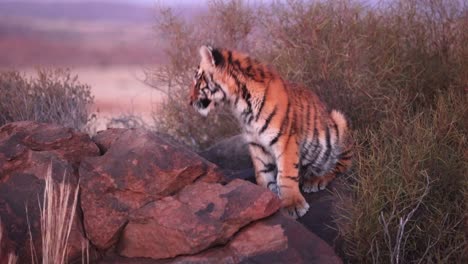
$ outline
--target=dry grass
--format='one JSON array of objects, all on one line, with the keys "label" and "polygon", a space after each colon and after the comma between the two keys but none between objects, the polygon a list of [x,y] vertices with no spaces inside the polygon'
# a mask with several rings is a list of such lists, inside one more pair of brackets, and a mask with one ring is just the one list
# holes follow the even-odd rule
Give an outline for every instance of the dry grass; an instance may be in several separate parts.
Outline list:
[{"label": "dry grass", "polygon": [[89,264],[90,262],[89,245],[89,241],[87,240],[83,240],[82,243],[82,247],[81,245],[82,250],[82,254],[81,259],[82,264]]},{"label": "dry grass", "polygon": [[16,264],[17,262],[17,256],[15,254],[11,253],[10,252],[8,259],[8,264]]},{"label": "dry grass", "polygon": [[198,60],[197,51],[200,45],[208,42],[217,43],[223,43],[226,47],[247,49],[250,45],[247,39],[254,28],[254,12],[239,1],[216,1],[209,2],[210,11],[192,21],[185,21],[175,14],[168,8],[160,7],[157,26],[159,36],[167,41],[168,47],[165,51],[170,62],[154,71],[148,71],[147,78],[147,83],[164,93],[167,97],[155,111],[154,116],[154,121],[157,131],[170,135],[179,141],[198,149],[203,148],[220,139],[240,132],[236,121],[229,112],[223,109],[209,116],[208,119],[196,114],[188,103],[188,86],[191,82]]},{"label": "dry grass", "polygon": [[[9,254],[8,252],[8,257],[7,264],[16,264],[17,262],[17,255],[11,252]],[[2,243],[3,235],[3,229],[1,219],[0,220],[0,259],[3,256],[4,252],[2,252],[1,241]]]},{"label": "dry grass", "polygon": [[81,130],[86,129],[86,125],[90,117],[88,110],[93,101],[89,86],[79,83],[76,76],[71,75],[70,71],[64,70],[38,70],[36,78],[28,78],[16,71],[12,71],[0,72],[0,126],[9,122],[18,121],[29,120],[41,122],[55,123]]},{"label": "dry grass", "polygon": [[331,107],[343,110],[352,121],[357,143],[356,166],[348,180],[350,189],[346,194],[336,194],[341,200],[336,218],[343,246],[338,250],[343,252],[345,261],[351,263],[461,263],[468,258],[466,222],[468,195],[468,157],[467,150],[468,120],[468,59],[468,6],[463,1],[427,0],[383,1],[379,6],[369,7],[352,0],[330,1],[277,1],[261,5],[239,0],[210,1],[209,11],[200,15],[200,21],[184,21],[167,10],[163,10],[158,28],[172,45],[168,52],[172,62],[162,71],[157,72],[152,76],[170,88],[166,91],[173,97],[158,114],[160,129],[199,148],[232,134],[236,126],[223,112],[204,120],[191,111],[187,103],[187,94],[193,71],[198,62],[197,47],[208,42],[216,46],[241,49],[273,65],[286,79],[303,83],[318,93]]},{"label": "dry grass", "polygon": [[[40,218],[42,247],[41,250],[41,261],[38,263],[37,256],[33,254],[32,263],[62,264],[66,262],[68,241],[73,223],[77,205],[79,188],[66,183],[66,176],[61,183],[55,183],[52,177],[52,167],[50,164],[45,179],[45,183],[44,196],[42,202],[40,200]],[[31,242],[31,252],[35,252],[33,243],[33,239],[31,231],[29,231]],[[30,229],[29,218],[28,220],[28,225]]]},{"label": "dry grass", "polygon": [[129,129],[134,128],[142,128],[151,129],[149,125],[145,122],[141,116],[130,113],[128,114],[122,114],[108,119],[106,125],[107,128],[125,128]]},{"label": "dry grass", "polygon": [[467,249],[465,217],[468,210],[466,206],[468,199],[468,162],[466,158],[468,124],[466,120],[468,113],[468,99],[465,94],[449,93],[440,96],[434,108],[414,115],[405,115],[401,121],[396,117],[385,120],[378,129],[367,131],[364,135],[359,135],[361,144],[358,154],[356,170],[350,180],[350,193],[341,197],[340,208],[337,221],[342,237],[345,241],[344,251],[351,262],[356,263],[462,263]]}]

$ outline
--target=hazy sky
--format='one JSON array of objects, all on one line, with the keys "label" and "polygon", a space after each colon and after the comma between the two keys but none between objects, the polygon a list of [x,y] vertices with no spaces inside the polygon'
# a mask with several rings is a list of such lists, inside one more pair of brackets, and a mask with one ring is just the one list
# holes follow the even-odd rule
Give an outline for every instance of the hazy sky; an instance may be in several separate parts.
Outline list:
[{"label": "hazy sky", "polygon": [[153,4],[159,2],[170,4],[171,3],[191,3],[206,2],[206,0],[0,0],[0,2],[63,2],[61,3],[68,2],[119,2],[136,3],[149,4]]}]

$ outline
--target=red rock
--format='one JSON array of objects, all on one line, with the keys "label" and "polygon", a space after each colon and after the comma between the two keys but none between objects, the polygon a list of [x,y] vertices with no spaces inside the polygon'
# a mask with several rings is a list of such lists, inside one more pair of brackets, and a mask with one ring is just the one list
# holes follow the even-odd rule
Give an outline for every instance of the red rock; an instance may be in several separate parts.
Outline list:
[{"label": "red rock", "polygon": [[[28,223],[27,216],[31,224],[31,231],[37,256],[41,258],[40,215],[38,198],[42,200],[44,189],[44,181],[48,167],[52,165],[53,178],[54,182],[61,182],[66,174],[66,183],[76,188],[78,183],[77,165],[84,156],[99,155],[98,148],[87,135],[63,127],[32,122],[18,122],[6,125],[0,128],[0,217],[4,226],[4,238],[9,242],[2,245],[7,252],[16,252],[18,256],[18,263],[27,263],[31,261],[31,255],[29,243]],[[82,225],[77,214],[75,216],[68,248],[68,261],[81,255],[81,241],[85,239],[83,234]],[[26,206],[29,210],[26,216]]]},{"label": "red rock", "polygon": [[5,228],[2,223],[0,218],[0,263],[8,263],[8,256],[12,247],[12,246],[8,244],[12,244],[11,243],[6,235],[3,235],[7,233],[6,232]]},{"label": "red rock", "polygon": [[99,155],[99,148],[92,142],[87,134],[75,131],[73,129],[51,124],[47,124],[28,121],[21,121],[7,124],[0,128],[0,160],[12,160],[21,155],[27,149],[35,151],[49,151],[70,162],[76,167],[83,157],[88,156],[95,156]]},{"label": "red rock", "polygon": [[86,232],[92,243],[101,249],[107,249],[117,242],[121,230],[127,221],[129,213],[150,202],[175,193],[184,187],[196,181],[216,182],[220,180],[222,176],[216,166],[206,161],[187,149],[173,145],[152,133],[142,130],[127,130],[121,132],[115,140],[111,142],[105,154],[100,157],[89,158],[82,162],[80,167],[81,205],[84,215],[84,221]]},{"label": "red rock", "polygon": [[[233,237],[233,239],[225,247],[212,249],[193,256],[184,256],[173,259],[170,263],[239,263],[253,257],[274,252],[285,252],[288,248],[288,238],[285,233],[285,231],[280,224],[273,225],[269,225],[263,221],[258,221],[246,227]],[[289,262],[287,261],[283,263],[298,263],[296,262]]]},{"label": "red rock", "polygon": [[211,249],[196,255],[190,256],[184,256],[173,259],[170,263],[175,264],[189,263],[193,264],[204,263],[290,263],[305,264],[310,263],[319,264],[323,263],[330,264],[339,264],[343,262],[337,257],[333,250],[327,243],[295,221],[278,213],[268,219],[262,220],[250,225],[242,230],[224,247]]},{"label": "red rock", "polygon": [[296,221],[277,213],[270,217],[257,221],[243,228],[237,233],[232,238],[225,246],[216,246],[195,255],[181,256],[170,259],[155,260],[147,258],[125,258],[114,255],[105,257],[99,264],[185,264],[227,263],[231,264],[244,263],[267,264],[274,263],[323,264],[341,264],[342,262],[330,246],[316,235],[312,233]]},{"label": "red rock", "polygon": [[269,216],[278,210],[280,205],[279,200],[273,193],[252,183],[240,180],[235,180],[227,185],[204,183],[200,183],[189,186],[173,197],[167,197],[149,204],[134,212],[125,228],[118,248],[121,255],[128,257],[150,257],[154,259],[168,258],[180,255],[197,253],[212,246],[224,244],[242,227],[256,220]]},{"label": "red rock", "polygon": [[100,131],[93,137],[93,140],[100,149],[102,154],[104,154],[110,147],[120,136],[122,134],[129,130],[128,129],[118,128],[111,128],[106,130]]}]

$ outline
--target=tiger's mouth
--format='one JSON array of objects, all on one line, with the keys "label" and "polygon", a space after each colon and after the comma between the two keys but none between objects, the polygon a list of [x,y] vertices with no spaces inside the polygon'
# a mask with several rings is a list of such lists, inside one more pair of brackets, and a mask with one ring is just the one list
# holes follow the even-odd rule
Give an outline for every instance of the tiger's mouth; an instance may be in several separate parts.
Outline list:
[{"label": "tiger's mouth", "polygon": [[212,102],[213,101],[207,98],[200,98],[198,99],[192,103],[193,107],[198,110],[202,110],[208,108]]},{"label": "tiger's mouth", "polygon": [[204,98],[202,99],[197,102],[198,106],[198,108],[204,109],[208,107],[211,103],[212,102],[211,100],[207,98]]},{"label": "tiger's mouth", "polygon": [[207,98],[201,98],[194,102],[193,107],[203,116],[207,116],[208,114],[214,106],[214,105],[213,101]]}]

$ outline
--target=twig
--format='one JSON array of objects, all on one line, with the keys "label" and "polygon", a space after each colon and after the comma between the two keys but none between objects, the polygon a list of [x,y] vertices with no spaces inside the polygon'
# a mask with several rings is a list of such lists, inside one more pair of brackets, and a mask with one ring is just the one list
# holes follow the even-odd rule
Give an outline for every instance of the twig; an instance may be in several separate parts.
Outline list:
[{"label": "twig", "polygon": [[393,210],[388,220],[386,220],[382,210],[379,217],[379,221],[382,225],[384,230],[385,240],[388,248],[391,253],[391,264],[400,264],[401,251],[404,247],[406,243],[405,230],[407,224],[411,219],[422,203],[422,202],[425,197],[429,193],[430,187],[430,180],[429,176],[427,172],[423,172],[426,178],[426,183],[423,194],[419,197],[416,204],[410,212],[405,216],[399,218],[399,223],[394,245],[392,245],[392,241],[389,227],[391,222],[391,218],[393,218],[395,213]]}]

